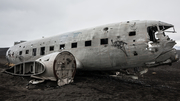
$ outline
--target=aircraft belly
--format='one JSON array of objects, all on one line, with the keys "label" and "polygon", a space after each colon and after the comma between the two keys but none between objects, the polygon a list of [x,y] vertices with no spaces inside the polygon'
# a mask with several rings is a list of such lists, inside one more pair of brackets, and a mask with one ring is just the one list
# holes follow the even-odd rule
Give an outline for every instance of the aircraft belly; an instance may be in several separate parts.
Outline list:
[{"label": "aircraft belly", "polygon": [[118,49],[111,49],[110,58],[110,60],[112,64],[112,68],[116,69],[120,69],[126,67],[127,65],[126,55],[124,54],[125,53]]}]

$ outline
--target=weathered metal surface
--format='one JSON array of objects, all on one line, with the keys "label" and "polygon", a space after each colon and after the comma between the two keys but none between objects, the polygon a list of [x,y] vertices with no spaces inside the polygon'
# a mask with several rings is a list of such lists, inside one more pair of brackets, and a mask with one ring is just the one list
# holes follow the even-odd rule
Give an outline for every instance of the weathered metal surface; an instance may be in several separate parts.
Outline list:
[{"label": "weathered metal surface", "polygon": [[[176,44],[174,40],[170,39],[166,34],[166,30],[170,28],[175,28],[172,24],[165,23],[160,21],[128,21],[124,22],[116,23],[96,27],[67,33],[48,38],[45,38],[37,40],[26,42],[21,43],[13,46],[8,50],[6,56],[9,62],[16,64],[28,61],[32,61],[36,60],[39,62],[42,62],[42,64],[46,64],[46,70],[43,74],[42,78],[56,80],[55,75],[50,75],[53,71],[52,67],[54,62],[50,62],[46,61],[47,57],[53,57],[54,61],[58,53],[55,52],[62,52],[67,51],[71,53],[75,57],[77,69],[90,70],[111,70],[115,71],[125,69],[133,69],[137,67],[151,67],[165,64],[169,64],[178,60],[178,56],[173,47]],[[68,82],[67,78],[59,81],[59,85],[64,84],[60,81]],[[85,41],[90,41],[91,43],[90,45],[86,45]],[[60,74],[56,74],[57,76],[61,78]],[[42,59],[43,62],[39,60],[37,59]],[[60,60],[63,57],[59,57]],[[172,33],[176,32],[174,30]],[[58,70],[57,68],[54,70]]]},{"label": "weathered metal surface", "polygon": [[37,75],[42,74],[45,70],[45,66],[42,64],[36,61],[32,61],[28,62],[25,62],[18,64],[15,65],[10,68],[5,70],[4,72],[14,75],[22,76],[26,76]]},{"label": "weathered metal surface", "polygon": [[36,60],[37,61],[43,64],[44,64],[44,65],[46,69],[46,71],[39,75],[33,76],[34,75],[30,76],[35,78],[48,80],[57,81],[61,79],[71,79],[73,82],[74,75],[75,77],[76,67],[76,62],[75,58],[70,52],[64,51],[62,52],[55,52],[44,56]]},{"label": "weathered metal surface", "polygon": [[58,80],[58,85],[60,86],[64,86],[62,85],[68,84],[72,82],[73,82],[74,76],[75,76],[76,68],[76,63],[75,58],[71,53],[67,52],[63,52],[59,54],[58,54],[55,59],[54,62],[54,67],[53,65],[54,73],[55,75]]}]

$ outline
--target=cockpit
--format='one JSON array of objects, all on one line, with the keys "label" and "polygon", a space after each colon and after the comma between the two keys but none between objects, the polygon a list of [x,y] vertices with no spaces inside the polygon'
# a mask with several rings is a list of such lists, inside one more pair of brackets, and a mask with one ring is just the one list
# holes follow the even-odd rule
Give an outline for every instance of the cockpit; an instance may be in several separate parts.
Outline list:
[{"label": "cockpit", "polygon": [[162,22],[158,21],[160,22],[152,22],[148,23],[147,32],[147,33],[149,37],[148,41],[148,45],[147,49],[150,51],[154,53],[155,52],[163,52],[171,50],[176,43],[174,40],[170,39],[168,35],[165,34],[170,33],[175,33],[175,30],[173,25],[166,23]]},{"label": "cockpit", "polygon": [[166,34],[166,32],[175,33],[175,31],[174,26],[170,25],[172,26],[165,26],[161,25],[159,26],[155,25],[157,26],[151,26],[147,27],[147,31],[149,36],[149,40],[153,42],[153,43],[156,42],[154,43],[159,42],[157,41],[163,39],[163,37],[166,37],[168,41],[169,40],[171,39],[167,36],[166,36],[165,32]]}]

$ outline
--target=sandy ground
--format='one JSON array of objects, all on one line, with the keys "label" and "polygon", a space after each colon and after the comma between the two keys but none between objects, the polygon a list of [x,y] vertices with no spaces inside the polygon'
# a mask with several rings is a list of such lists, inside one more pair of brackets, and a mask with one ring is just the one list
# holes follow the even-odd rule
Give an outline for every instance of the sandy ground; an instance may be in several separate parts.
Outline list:
[{"label": "sandy ground", "polygon": [[[31,78],[26,77],[26,78],[22,77],[14,76],[0,72],[0,101],[57,101],[180,101],[180,62],[176,62],[171,66],[163,66],[156,68],[152,68],[142,77],[137,80],[118,79],[110,77],[106,75],[98,75],[95,73],[90,72],[82,73],[78,73],[75,77],[74,83],[61,87],[57,87],[56,82],[47,81],[43,83],[36,85],[29,85],[30,89],[26,89],[26,85]],[[2,63],[6,62],[3,57],[0,57],[0,71],[6,68]],[[156,74],[152,74],[152,72],[156,72]]]}]

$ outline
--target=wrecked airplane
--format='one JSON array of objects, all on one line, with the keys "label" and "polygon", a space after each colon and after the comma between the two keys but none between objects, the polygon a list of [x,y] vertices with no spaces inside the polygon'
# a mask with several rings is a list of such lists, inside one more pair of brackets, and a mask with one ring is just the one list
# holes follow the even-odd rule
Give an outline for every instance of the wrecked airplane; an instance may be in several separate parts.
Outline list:
[{"label": "wrecked airplane", "polygon": [[[159,21],[126,21],[128,22],[123,22],[105,25],[82,30],[80,30],[59,35],[48,38],[25,42],[20,42],[9,48],[6,54],[6,57],[9,63],[13,63],[13,66],[5,70],[5,72],[13,75],[26,76],[30,76],[33,78],[40,79],[40,81],[35,81],[31,80],[30,83],[35,84],[42,82],[45,80],[57,81],[57,84],[60,86],[73,82],[74,77],[77,70],[86,70],[93,71],[91,70],[108,71],[116,71],[117,76],[121,74],[126,75],[131,75],[135,76],[140,75],[147,72],[148,68],[157,66],[162,65],[170,64],[179,60],[178,56],[175,49],[173,47],[176,43],[175,41],[169,38],[166,34],[168,32],[175,33],[174,25]],[[171,27],[172,31],[168,31]]]}]

